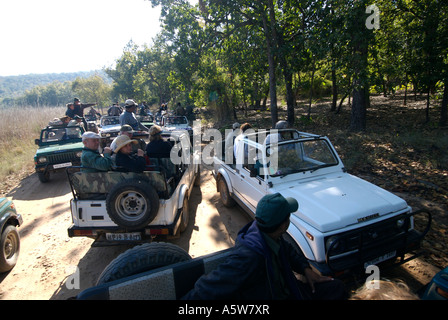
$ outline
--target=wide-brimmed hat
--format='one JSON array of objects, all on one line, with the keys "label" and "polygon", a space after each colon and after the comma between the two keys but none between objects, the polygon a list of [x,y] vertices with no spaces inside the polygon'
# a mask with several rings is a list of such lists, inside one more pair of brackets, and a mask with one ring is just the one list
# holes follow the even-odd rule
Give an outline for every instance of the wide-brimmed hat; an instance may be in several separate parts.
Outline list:
[{"label": "wide-brimmed hat", "polygon": [[296,199],[289,197],[283,197],[279,192],[274,194],[269,194],[263,197],[259,202],[257,206],[256,211],[255,217],[259,226],[266,229],[274,229],[282,224],[285,220],[289,218],[290,214],[298,210],[299,205]]},{"label": "wide-brimmed hat", "polygon": [[138,143],[136,140],[133,140],[128,137],[129,136],[124,135],[120,135],[115,139],[116,147],[114,151],[116,153],[118,153],[120,149],[128,144],[133,143],[135,144]]}]

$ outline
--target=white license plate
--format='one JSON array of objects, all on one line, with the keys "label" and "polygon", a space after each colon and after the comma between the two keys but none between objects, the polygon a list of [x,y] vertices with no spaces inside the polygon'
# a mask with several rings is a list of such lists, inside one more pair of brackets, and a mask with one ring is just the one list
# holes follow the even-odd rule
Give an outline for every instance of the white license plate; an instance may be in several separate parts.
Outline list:
[{"label": "white license plate", "polygon": [[109,241],[132,241],[141,240],[141,233],[137,232],[133,232],[135,233],[106,233],[106,239]]},{"label": "white license plate", "polygon": [[63,168],[67,167],[72,166],[72,163],[70,162],[65,163],[57,164],[53,165],[54,170],[55,169]]},{"label": "white license plate", "polygon": [[377,264],[385,261],[395,257],[396,255],[396,251],[392,251],[392,252],[386,254],[369,261],[365,262],[364,267],[365,268],[366,268],[370,265],[375,265]]}]

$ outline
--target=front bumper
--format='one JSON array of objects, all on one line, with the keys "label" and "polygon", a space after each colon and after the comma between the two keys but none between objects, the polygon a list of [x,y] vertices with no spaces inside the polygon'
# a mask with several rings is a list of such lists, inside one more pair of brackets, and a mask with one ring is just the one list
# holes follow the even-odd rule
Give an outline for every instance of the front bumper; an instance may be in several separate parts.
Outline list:
[{"label": "front bumper", "polygon": [[[416,258],[419,254],[414,252],[420,248],[421,241],[430,229],[432,218],[431,213],[420,210],[415,212],[402,215],[349,232],[334,236],[326,251],[326,265],[332,274],[351,269],[360,269],[365,270],[367,265],[379,263],[397,257],[401,259],[400,264]],[[412,219],[415,215],[427,214],[426,224],[421,231],[411,228]],[[390,234],[390,229],[399,222],[405,221],[401,231],[394,234]],[[409,253],[413,253],[411,257],[405,259],[404,256]],[[341,252],[341,246],[345,246],[348,250]],[[383,231],[388,230],[389,234]]]}]

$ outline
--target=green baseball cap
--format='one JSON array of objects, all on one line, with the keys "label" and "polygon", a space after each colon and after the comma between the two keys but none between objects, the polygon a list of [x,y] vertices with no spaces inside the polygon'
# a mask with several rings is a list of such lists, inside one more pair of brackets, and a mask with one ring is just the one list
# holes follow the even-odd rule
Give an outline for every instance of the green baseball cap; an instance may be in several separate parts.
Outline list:
[{"label": "green baseball cap", "polygon": [[285,221],[289,217],[291,213],[297,211],[299,207],[299,205],[296,199],[289,197],[283,197],[279,192],[274,194],[269,194],[263,197],[259,202],[257,206],[256,211],[255,217],[259,226],[263,228],[267,228],[271,229],[278,226]]}]

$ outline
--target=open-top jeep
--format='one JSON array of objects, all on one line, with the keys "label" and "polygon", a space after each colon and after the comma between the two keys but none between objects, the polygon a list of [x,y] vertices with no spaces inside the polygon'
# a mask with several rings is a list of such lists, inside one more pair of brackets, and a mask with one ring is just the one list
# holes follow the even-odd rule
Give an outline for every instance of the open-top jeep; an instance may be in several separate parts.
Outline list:
[{"label": "open-top jeep", "polygon": [[233,147],[222,144],[222,154],[214,157],[214,174],[222,201],[227,206],[233,206],[236,202],[253,217],[258,203],[264,195],[279,192],[284,196],[295,198],[299,204],[299,209],[291,215],[290,224],[286,238],[294,245],[303,252],[313,266],[324,274],[334,274],[355,268],[359,269],[388,260],[400,257],[402,262],[415,256],[405,257],[406,253],[416,252],[422,239],[431,226],[431,215],[426,212],[417,212],[423,216],[420,228],[415,227],[414,216],[418,213],[413,211],[403,199],[381,188],[348,173],[330,140],[326,137],[292,130],[275,130],[246,133],[244,137],[235,147],[236,153],[234,159],[232,155]]},{"label": "open-top jeep", "polygon": [[173,145],[170,158],[149,158],[149,164],[144,172],[140,173],[130,172],[121,172],[119,167],[116,171],[87,173],[82,171],[72,172],[71,168],[67,168],[68,178],[73,194],[71,202],[71,210],[73,225],[68,229],[69,237],[84,236],[96,239],[96,245],[108,244],[115,242],[145,242],[158,235],[174,235],[186,229],[189,220],[188,205],[188,200],[194,184],[199,185],[199,168],[200,154],[193,153],[187,134],[171,134],[169,140]]},{"label": "open-top jeep", "polygon": [[51,125],[41,130],[40,138],[35,140],[35,144],[39,146],[34,157],[35,169],[41,182],[48,182],[50,178],[50,172],[54,172],[62,170],[70,166],[79,166],[83,147],[82,139],[83,127],[76,125]]}]

